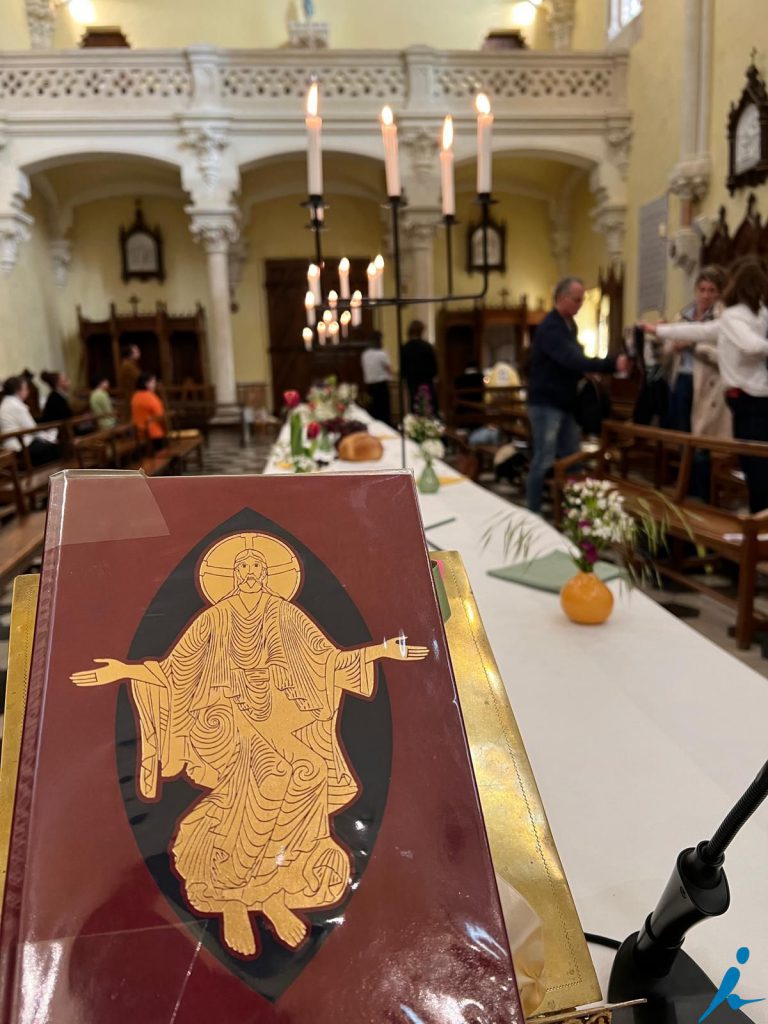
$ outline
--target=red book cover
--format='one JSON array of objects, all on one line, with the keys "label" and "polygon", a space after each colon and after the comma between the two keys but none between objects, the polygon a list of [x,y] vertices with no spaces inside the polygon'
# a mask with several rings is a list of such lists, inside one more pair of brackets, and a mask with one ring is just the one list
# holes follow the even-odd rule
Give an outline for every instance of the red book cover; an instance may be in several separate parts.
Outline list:
[{"label": "red book cover", "polygon": [[399,473],[299,477],[147,479],[137,474],[72,473],[53,478],[32,667],[0,941],[3,1024],[338,1024],[504,1024],[523,1023],[488,848],[411,476]]}]

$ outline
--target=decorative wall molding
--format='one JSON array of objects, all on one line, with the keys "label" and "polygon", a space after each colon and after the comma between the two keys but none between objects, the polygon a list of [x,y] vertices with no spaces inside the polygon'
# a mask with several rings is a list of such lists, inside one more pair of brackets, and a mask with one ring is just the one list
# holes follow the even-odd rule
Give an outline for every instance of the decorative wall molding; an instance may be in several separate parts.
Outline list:
[{"label": "decorative wall molding", "polygon": [[21,245],[29,239],[33,218],[24,211],[24,206],[30,195],[30,185],[28,177],[8,163],[2,163],[0,167],[0,273],[9,274],[16,264]]},{"label": "decorative wall molding", "polygon": [[573,31],[575,24],[575,0],[550,0],[548,26],[554,49],[558,51],[571,49]]},{"label": "decorative wall molding", "polygon": [[330,45],[330,24],[326,22],[302,21],[290,21],[288,25],[289,45],[294,48],[315,50],[320,49],[327,49]]},{"label": "decorative wall molding", "polygon": [[626,224],[627,208],[626,204],[612,200],[604,189],[598,189],[595,193],[596,205],[591,212],[594,230],[605,237],[608,253],[613,266],[617,267],[623,262],[626,233]]},{"label": "decorative wall molding", "polygon": [[32,50],[52,49],[55,29],[55,11],[51,0],[26,0],[26,14]]},{"label": "decorative wall molding", "polygon": [[711,159],[708,153],[698,157],[680,161],[671,172],[668,185],[669,191],[683,200],[693,201],[702,199],[708,192],[711,179]]},{"label": "decorative wall molding", "polygon": [[622,179],[626,182],[629,170],[633,136],[633,132],[629,118],[609,119],[605,136],[610,159],[618,169]]}]

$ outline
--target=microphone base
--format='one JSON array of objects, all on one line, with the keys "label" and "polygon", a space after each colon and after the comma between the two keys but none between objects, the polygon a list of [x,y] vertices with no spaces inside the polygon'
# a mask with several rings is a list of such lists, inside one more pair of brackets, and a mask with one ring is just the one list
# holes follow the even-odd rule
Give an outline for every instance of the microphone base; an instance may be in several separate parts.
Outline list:
[{"label": "microphone base", "polygon": [[[645,974],[637,965],[633,953],[637,937],[636,932],[624,941],[616,956],[611,973],[608,991],[608,1002],[618,1002],[645,997],[646,1004],[614,1011],[612,1024],[695,1024],[707,1009],[717,991],[717,987],[697,964],[683,950],[678,953],[670,971],[665,977],[657,978]],[[734,1011],[725,1002],[707,1018],[707,1024],[753,1024],[752,1019],[740,1011]]]}]

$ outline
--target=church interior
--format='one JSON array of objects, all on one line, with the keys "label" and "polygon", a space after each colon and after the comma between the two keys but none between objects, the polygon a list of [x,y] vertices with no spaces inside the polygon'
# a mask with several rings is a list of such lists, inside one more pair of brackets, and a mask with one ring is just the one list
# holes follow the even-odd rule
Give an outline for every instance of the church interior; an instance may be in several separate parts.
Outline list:
[{"label": "church interior", "polygon": [[[506,925],[525,1020],[594,1024],[702,1020],[712,998],[712,1020],[768,1023],[767,812],[757,812],[729,849],[730,911],[702,910],[679,958],[651,979],[623,944],[659,903],[678,852],[709,838],[764,763],[768,714],[768,488],[761,469],[768,452],[768,69],[764,0],[476,0],[470,3],[288,0],[283,4],[126,0],[3,0],[0,27],[0,666],[9,694],[0,782],[0,865],[6,857],[2,802],[14,807],[7,734],[22,742],[12,690],[15,609],[25,591],[18,581],[51,570],[56,522],[47,493],[57,473],[137,471],[150,480],[296,475],[306,485],[337,472],[413,470],[431,570],[458,551],[468,583],[450,599],[457,640],[445,629],[458,678],[459,606],[480,617],[504,717],[507,701],[514,740],[484,737],[481,765],[467,709],[464,718],[502,902],[526,871],[501,871],[481,785],[531,773],[534,809],[515,802],[501,831],[524,831],[514,813],[541,824],[544,848],[533,905],[544,925],[543,955]],[[565,556],[592,579],[598,554],[610,580],[608,622],[572,617],[551,578],[523,579],[514,564]],[[600,540],[585,540],[570,472],[607,481],[622,500],[621,560]],[[371,1008],[369,1020],[422,1024],[521,1023],[523,1017],[444,1002],[427,1010]],[[747,302],[753,369],[726,361],[726,325]],[[65,1024],[55,999],[19,1017],[0,1000],[0,1024]],[[555,371],[580,405],[552,408]],[[126,506],[120,513],[129,532],[144,513]],[[558,335],[571,356],[541,355]],[[703,281],[717,290],[697,307]]]}]

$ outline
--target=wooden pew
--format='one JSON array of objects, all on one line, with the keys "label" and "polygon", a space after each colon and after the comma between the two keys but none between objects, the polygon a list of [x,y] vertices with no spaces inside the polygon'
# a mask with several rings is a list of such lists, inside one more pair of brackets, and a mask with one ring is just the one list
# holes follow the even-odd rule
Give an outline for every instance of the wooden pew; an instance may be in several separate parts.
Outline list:
[{"label": "wooden pew", "polygon": [[41,553],[44,541],[45,511],[27,513],[27,504],[20,484],[15,453],[3,450],[0,454],[0,484],[4,498],[6,494],[12,496],[15,516],[0,527],[0,586],[4,586]]},{"label": "wooden pew", "polygon": [[[697,451],[709,452],[714,465],[723,458],[732,465],[742,456],[768,457],[768,444],[719,439],[607,420],[603,425],[600,447],[592,452],[583,452],[558,461],[554,473],[556,522],[560,522],[562,511],[562,492],[569,478],[589,476],[611,481],[624,497],[626,508],[639,517],[649,517],[663,527],[669,539],[670,558],[656,562],[659,572],[685,586],[697,590],[734,609],[736,614],[736,640],[740,648],[749,648],[757,625],[765,627],[766,620],[754,614],[754,601],[758,563],[768,558],[768,510],[753,515],[742,508],[725,508],[712,504],[715,495],[706,503],[689,496],[694,457]],[[701,567],[701,559],[691,559],[684,554],[687,541],[737,565],[739,570],[738,589],[735,599],[708,585],[705,575],[691,575],[685,568]],[[632,457],[635,445],[643,458]]]}]

